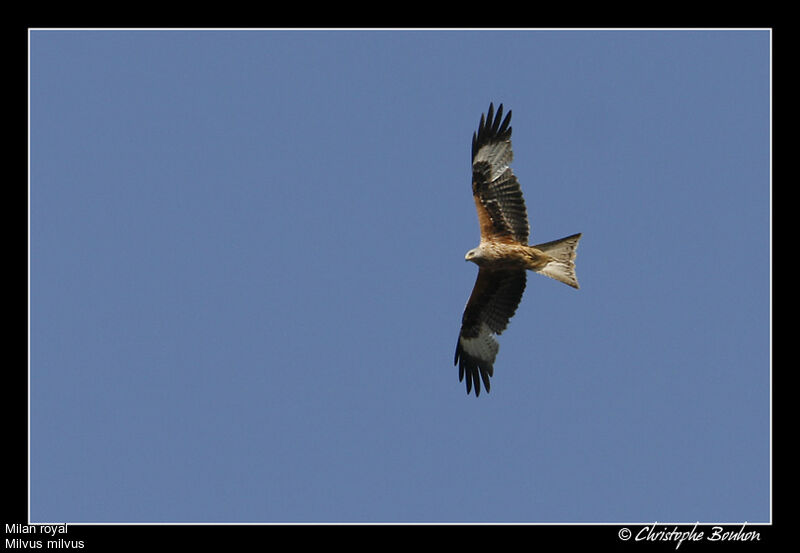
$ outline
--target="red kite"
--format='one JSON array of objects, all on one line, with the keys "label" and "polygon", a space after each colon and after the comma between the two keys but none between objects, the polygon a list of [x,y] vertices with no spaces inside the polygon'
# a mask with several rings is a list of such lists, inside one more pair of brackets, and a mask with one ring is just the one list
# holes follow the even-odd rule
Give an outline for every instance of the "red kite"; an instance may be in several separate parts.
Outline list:
[{"label": "red kite", "polygon": [[464,311],[454,361],[459,367],[459,382],[466,376],[467,395],[474,385],[476,397],[480,394],[481,380],[488,394],[495,359],[500,347],[494,336],[502,333],[519,305],[526,285],[526,270],[532,270],[578,289],[574,263],[580,233],[557,240],[533,246],[528,246],[529,226],[526,207],[519,183],[509,166],[513,157],[511,145],[511,111],[502,119],[503,107],[501,103],[495,116],[492,103],[485,118],[481,115],[479,127],[472,140],[472,191],[477,211],[481,235],[480,245],[466,253],[465,260],[475,262],[479,267],[477,279]]}]

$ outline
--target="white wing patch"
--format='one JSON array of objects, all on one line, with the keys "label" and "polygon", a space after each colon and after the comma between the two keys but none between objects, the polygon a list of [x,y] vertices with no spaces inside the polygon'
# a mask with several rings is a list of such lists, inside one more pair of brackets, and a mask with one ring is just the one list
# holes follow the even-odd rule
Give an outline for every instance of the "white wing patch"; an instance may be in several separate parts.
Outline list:
[{"label": "white wing patch", "polygon": [[494,337],[494,335],[486,324],[482,324],[480,332],[478,336],[474,338],[468,338],[460,337],[462,347],[465,353],[470,356],[492,364],[494,363],[497,354],[499,350],[499,344]]},{"label": "white wing patch", "polygon": [[501,141],[482,146],[476,154],[473,160],[473,166],[481,162],[485,162],[493,169],[489,177],[489,182],[495,181],[509,166],[513,158],[513,153],[510,145],[510,141]]}]

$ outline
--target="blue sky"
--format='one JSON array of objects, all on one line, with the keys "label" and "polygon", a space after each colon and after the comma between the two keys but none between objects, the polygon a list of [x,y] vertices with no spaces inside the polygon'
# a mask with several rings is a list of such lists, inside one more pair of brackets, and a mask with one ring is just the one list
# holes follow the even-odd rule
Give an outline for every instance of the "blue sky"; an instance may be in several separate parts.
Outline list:
[{"label": "blue sky", "polygon": [[[30,515],[33,522],[769,522],[770,518],[770,34],[758,31],[34,31],[30,35]],[[478,270],[462,258],[479,240],[470,186],[470,140],[490,101],[513,110],[514,169],[526,197],[534,243],[583,232],[577,262],[580,291],[531,273],[524,299],[501,341],[491,393],[468,397],[452,361],[461,314]]]}]

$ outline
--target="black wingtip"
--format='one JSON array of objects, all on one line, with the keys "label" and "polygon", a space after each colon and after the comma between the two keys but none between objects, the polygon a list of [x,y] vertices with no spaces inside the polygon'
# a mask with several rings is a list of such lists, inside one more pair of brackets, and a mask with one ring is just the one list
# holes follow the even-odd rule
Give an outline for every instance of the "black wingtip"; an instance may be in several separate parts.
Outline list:
[{"label": "black wingtip", "polygon": [[474,158],[480,147],[495,140],[508,140],[511,136],[512,128],[509,126],[512,112],[510,109],[503,119],[503,103],[499,104],[496,112],[492,101],[489,108],[486,114],[481,114],[480,122],[477,132],[473,133],[472,148],[472,158]]},{"label": "black wingtip", "polygon": [[466,378],[466,385],[467,395],[470,395],[474,387],[476,397],[480,396],[482,380],[486,393],[490,393],[490,378],[493,374],[493,366],[489,365],[488,366],[464,352],[459,341],[456,348],[455,361],[459,368],[459,383]]}]

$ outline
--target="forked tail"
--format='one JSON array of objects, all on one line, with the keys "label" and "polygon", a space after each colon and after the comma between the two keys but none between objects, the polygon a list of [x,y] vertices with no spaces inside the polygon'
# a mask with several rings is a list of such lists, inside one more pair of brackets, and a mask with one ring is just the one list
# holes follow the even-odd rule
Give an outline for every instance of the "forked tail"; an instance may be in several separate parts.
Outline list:
[{"label": "forked tail", "polygon": [[577,246],[582,234],[578,233],[561,239],[533,246],[553,258],[543,267],[535,271],[539,273],[557,280],[575,288],[579,288],[579,286],[575,272],[575,262]]}]

